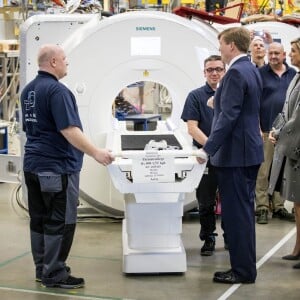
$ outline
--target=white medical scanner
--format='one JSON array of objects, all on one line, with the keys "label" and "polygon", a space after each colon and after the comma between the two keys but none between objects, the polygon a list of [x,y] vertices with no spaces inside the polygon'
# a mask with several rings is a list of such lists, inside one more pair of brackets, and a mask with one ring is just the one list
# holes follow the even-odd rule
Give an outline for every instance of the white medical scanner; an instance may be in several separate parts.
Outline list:
[{"label": "white medical scanner", "polygon": [[[206,56],[218,53],[217,31],[207,24],[196,24],[173,14],[160,12],[140,11],[115,15],[104,19],[97,15],[39,15],[29,18],[21,28],[21,87],[35,77],[37,70],[36,57],[39,46],[45,43],[58,43],[65,49],[69,63],[68,74],[62,81],[75,93],[85,134],[98,146],[110,148],[116,156],[115,162],[106,169],[86,155],[80,179],[80,187],[82,196],[98,203],[112,212],[125,212],[125,219],[123,223],[123,272],[128,273],[186,272],[186,255],[181,240],[181,220],[184,206],[187,200],[186,193],[192,193],[199,183],[205,168],[205,164],[198,164],[196,158],[200,151],[192,150],[192,144],[184,123],[180,117],[186,97],[191,90],[204,84],[203,66]],[[124,87],[139,81],[157,82],[167,88],[172,99],[172,112],[170,118],[158,121],[155,131],[127,131],[125,121],[119,121],[113,116],[112,107],[116,97]]]}]

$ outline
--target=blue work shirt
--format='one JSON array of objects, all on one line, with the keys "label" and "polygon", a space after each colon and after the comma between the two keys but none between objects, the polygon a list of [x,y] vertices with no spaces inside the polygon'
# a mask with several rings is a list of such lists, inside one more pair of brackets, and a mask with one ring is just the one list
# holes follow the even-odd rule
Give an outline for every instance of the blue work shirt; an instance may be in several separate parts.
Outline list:
[{"label": "blue work shirt", "polygon": [[59,174],[72,174],[80,171],[82,167],[83,153],[71,145],[60,132],[62,130],[72,126],[79,127],[82,131],[82,127],[75,98],[72,92],[63,84],[59,82],[55,76],[43,71],[39,71],[35,79],[26,85],[22,92],[21,97],[22,113],[23,129],[26,133],[27,140],[25,146],[24,163],[23,167],[24,171],[35,173],[42,172],[53,172]]},{"label": "blue work shirt", "polygon": [[[207,106],[207,100],[215,94],[215,91],[206,83],[205,85],[190,92],[187,97],[183,110],[181,117],[181,119],[185,121],[191,120],[198,121],[198,126],[203,133],[207,136],[210,134],[213,117],[213,109]],[[203,147],[197,141],[193,140],[193,144],[199,148]]]},{"label": "blue work shirt", "polygon": [[288,87],[292,79],[296,73],[295,69],[291,68],[286,63],[286,70],[280,77],[275,73],[274,73],[269,64],[268,64],[258,69],[261,75],[263,83],[263,91],[260,110],[260,118],[261,130],[264,132],[269,132],[272,128],[272,124],[276,117],[282,110],[285,101],[286,93]]}]

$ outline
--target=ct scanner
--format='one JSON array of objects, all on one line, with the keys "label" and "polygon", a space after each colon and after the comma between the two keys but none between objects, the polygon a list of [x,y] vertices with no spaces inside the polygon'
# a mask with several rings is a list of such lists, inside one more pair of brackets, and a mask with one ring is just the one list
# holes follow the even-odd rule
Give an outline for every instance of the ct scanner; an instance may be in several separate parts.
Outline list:
[{"label": "ct scanner", "polygon": [[[115,121],[108,113],[101,119],[97,113],[99,101],[106,101],[107,111],[111,111],[111,105],[117,94],[127,85],[137,81],[155,81],[164,85],[170,91],[174,104],[169,124],[176,124],[185,131],[184,126],[180,120],[180,114],[188,91],[203,84],[205,80],[203,76],[203,59],[209,54],[218,53],[217,33],[225,28],[242,25],[238,23],[226,25],[214,24],[210,25],[205,22],[194,19],[188,20],[173,14],[154,12],[131,12],[100,20],[99,16],[83,14],[41,15],[32,16],[22,25],[20,38],[22,47],[20,58],[21,62],[20,83],[21,88],[31,79],[35,76],[37,68],[36,57],[39,46],[45,43],[55,43],[69,45],[70,50],[66,49],[70,63],[68,76],[63,80],[75,92],[80,108],[81,117],[89,121],[84,123],[85,132],[104,147],[107,130]],[[95,169],[95,165],[90,159],[86,158],[81,180],[81,193],[82,197],[89,200],[92,204],[99,205],[103,211],[115,216],[122,215],[124,210],[123,201],[124,197],[111,185],[111,181],[106,170]],[[275,39],[279,39],[283,42],[286,52],[289,52],[291,40],[299,36],[299,28],[281,22],[263,22],[246,25],[247,28],[256,30],[267,29]],[[154,44],[161,42],[160,55],[131,55],[130,43],[131,37],[136,38],[154,38]],[[186,194],[184,206],[188,207],[195,198],[193,194]],[[88,75],[82,76],[82,80],[72,79],[77,74],[81,74],[83,68]],[[90,100],[97,97],[98,92],[100,100]],[[87,82],[91,82],[87,91],[86,86]],[[101,105],[100,113],[105,112]],[[101,177],[101,184],[96,180]],[[126,194],[125,198],[131,196]]]},{"label": "ct scanner", "polygon": [[[98,15],[39,15],[29,18],[21,28],[21,87],[35,76],[37,68],[36,61],[36,56],[39,46],[45,43],[57,43],[63,45],[67,52],[69,63],[69,69],[68,76],[62,80],[74,91],[77,98],[81,117],[83,120],[85,133],[100,146],[105,146],[106,136],[117,122],[112,116],[111,107],[115,98],[122,89],[128,85],[138,81],[147,81],[158,82],[167,88],[173,100],[173,107],[171,116],[168,122],[168,126],[186,129],[180,118],[185,99],[189,91],[204,83],[203,68],[203,61],[206,55],[218,53],[217,31],[208,25],[199,26],[185,19],[172,14],[159,12],[131,12],[125,14],[121,14],[100,20]],[[104,209],[115,215],[122,214],[124,207],[124,196],[112,186],[109,175],[105,169],[100,168],[91,158],[86,157],[81,177],[81,192],[83,197],[102,204]],[[147,51],[144,53],[133,53],[133,51]]]},{"label": "ct scanner", "polygon": [[[199,153],[191,148],[191,139],[187,134],[185,125],[180,118],[183,106],[188,92],[206,82],[203,75],[203,61],[209,54],[218,54],[217,30],[205,22],[193,22],[169,13],[145,11],[120,14],[104,19],[97,15],[39,15],[29,18],[21,27],[21,68],[20,72],[21,88],[29,81],[35,77],[37,70],[36,59],[38,47],[45,43],[56,43],[62,45],[67,55],[69,63],[68,75],[62,81],[75,93],[85,133],[97,146],[110,148],[116,156],[116,161],[106,169],[102,167],[89,157],[85,156],[80,185],[82,198],[99,203],[114,215],[125,211],[122,236],[123,240],[123,272],[130,273],[186,272],[186,254],[180,238],[183,206],[194,199],[189,197],[197,186],[204,171],[205,165],[197,164],[196,157]],[[171,95],[173,108],[170,118],[158,122],[156,130],[149,132],[128,132],[124,121],[119,121],[112,115],[112,105],[115,98],[124,87],[139,81],[147,81],[156,82],[166,87]],[[131,144],[147,136],[147,143],[153,139],[158,148],[148,150],[138,149],[128,150],[123,148],[123,143]],[[176,146],[161,146],[160,139],[177,141]],[[258,28],[256,23],[252,28]]]}]

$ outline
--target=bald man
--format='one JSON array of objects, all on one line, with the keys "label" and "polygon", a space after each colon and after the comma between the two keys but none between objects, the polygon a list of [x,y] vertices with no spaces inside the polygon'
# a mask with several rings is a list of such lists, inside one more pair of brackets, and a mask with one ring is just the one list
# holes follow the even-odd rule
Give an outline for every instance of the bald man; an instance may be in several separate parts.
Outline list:
[{"label": "bald man", "polygon": [[[270,170],[274,152],[274,145],[269,141],[268,136],[275,118],[282,110],[285,99],[285,95],[289,84],[296,72],[293,68],[289,67],[285,61],[286,55],[284,48],[280,43],[275,42],[270,44],[267,52],[268,60],[268,64],[260,68],[259,69],[263,82],[263,93],[260,111],[260,117],[261,129],[263,133],[264,143],[264,161],[261,165],[258,174],[256,185],[256,204],[257,224],[268,224],[269,199],[268,190]],[[284,207],[284,202],[281,198],[279,192],[274,192],[271,198],[271,203],[273,211],[273,218],[276,217],[280,219],[294,222],[295,220],[294,215],[288,212]]]},{"label": "bald man", "polygon": [[32,253],[35,266],[36,281],[46,287],[73,288],[83,287],[85,283],[83,278],[78,278],[70,275],[71,269],[66,264],[75,231],[79,193],[79,175],[82,165],[84,152],[92,157],[98,162],[105,166],[111,163],[114,159],[109,150],[99,148],[93,145],[83,133],[75,98],[72,92],[63,84],[58,81],[67,74],[68,62],[64,51],[59,45],[43,45],[38,51],[38,64],[39,68],[37,76],[25,86],[21,94],[23,129],[26,134],[26,140],[23,166],[25,181],[28,192],[28,204],[30,219],[30,229]]}]

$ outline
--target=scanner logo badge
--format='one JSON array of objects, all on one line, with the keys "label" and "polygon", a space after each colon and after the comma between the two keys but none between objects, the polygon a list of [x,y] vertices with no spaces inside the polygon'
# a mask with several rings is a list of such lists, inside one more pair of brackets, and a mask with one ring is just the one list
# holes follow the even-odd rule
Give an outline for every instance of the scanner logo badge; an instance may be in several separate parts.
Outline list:
[{"label": "scanner logo badge", "polygon": [[137,26],[136,29],[136,31],[154,31],[157,29],[153,26]]}]

